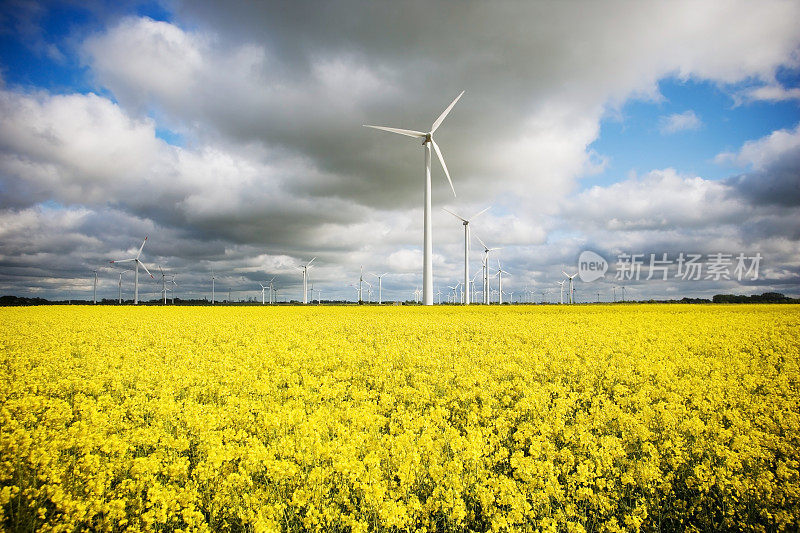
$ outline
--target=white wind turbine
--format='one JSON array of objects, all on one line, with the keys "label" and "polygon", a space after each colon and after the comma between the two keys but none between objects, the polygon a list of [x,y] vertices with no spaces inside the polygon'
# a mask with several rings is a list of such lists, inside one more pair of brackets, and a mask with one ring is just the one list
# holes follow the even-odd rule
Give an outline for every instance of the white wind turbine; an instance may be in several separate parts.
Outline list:
[{"label": "white wind turbine", "polygon": [[432,241],[431,204],[431,144],[436,152],[455,197],[455,192],[451,178],[439,147],[433,139],[433,135],[456,103],[464,95],[463,90],[432,124],[430,131],[426,133],[418,131],[379,126],[363,125],[367,127],[421,139],[424,147],[425,159],[424,223],[423,294],[423,305],[433,305]]},{"label": "white wind turbine", "polygon": [[173,273],[171,281],[169,282],[173,285],[172,292],[172,297],[171,302],[173,306],[175,302],[175,296],[176,288],[178,285],[175,280],[175,276]]},{"label": "white wind turbine", "polygon": [[562,270],[562,273],[568,278],[569,282],[569,303],[573,305],[573,278],[578,274],[577,272],[571,276]]},{"label": "white wind turbine", "polygon": [[444,208],[442,209],[461,220],[464,227],[464,282],[463,280],[465,295],[463,303],[467,306],[470,302],[469,269],[470,230],[469,225],[471,220],[473,220],[491,208],[487,207],[474,215],[469,219],[464,218],[454,212]]},{"label": "white wind turbine", "polygon": [[489,305],[490,303],[490,289],[489,282],[490,278],[489,273],[489,252],[494,251],[501,249],[500,247],[492,248],[488,248],[484,242],[476,235],[476,238],[484,248],[484,257],[483,261],[484,279],[484,304]]},{"label": "white wind turbine", "polygon": [[274,305],[276,298],[274,298],[274,293],[276,293],[275,288],[274,290],[273,283],[276,277],[273,277],[268,283],[270,291],[270,305]]},{"label": "white wind turbine", "polygon": [[213,267],[212,268],[212,278],[211,276],[212,284],[212,293],[211,304],[214,305],[215,301],[215,275]]},{"label": "white wind turbine", "polygon": [[503,304],[502,295],[503,297],[502,284],[502,273],[509,275],[511,274],[503,270],[500,263],[498,258],[498,268],[496,276],[498,277],[499,304]]},{"label": "white wind turbine", "polygon": [[146,267],[140,260],[139,258],[141,254],[148,237],[146,236],[138,252],[134,258],[119,260],[114,260],[109,262],[113,264],[117,263],[130,262],[135,262],[135,269],[134,267],[135,274],[135,282],[134,301],[134,305],[138,305],[138,271],[140,265],[152,279],[155,279]]},{"label": "white wind turbine", "polygon": [[265,285],[260,282],[259,282],[262,292],[262,305],[265,305],[265,291],[268,287],[269,289],[269,285]]},{"label": "white wind turbine", "polygon": [[159,269],[161,273],[162,292],[163,296],[163,304],[166,305],[167,303],[167,297],[166,276],[162,268],[159,264]]},{"label": "white wind turbine", "polygon": [[563,304],[563,294],[564,284],[565,284],[567,280],[562,280],[558,282],[557,282],[560,286],[560,304]]},{"label": "white wind turbine", "polygon": [[360,274],[358,286],[358,302],[359,304],[363,303],[363,282],[364,284],[363,275],[363,266],[364,265],[360,266]]},{"label": "white wind turbine", "polygon": [[299,266],[303,271],[303,304],[308,304],[308,294],[307,296],[308,289],[308,277],[307,272],[308,268],[313,262],[317,258],[313,257],[307,264]]},{"label": "white wind turbine", "polygon": [[118,303],[120,304],[122,303],[121,290],[121,285],[122,275],[127,272],[131,271],[131,269],[128,269],[123,271],[119,274],[118,295]]},{"label": "white wind turbine", "polygon": [[379,282],[379,295],[378,293],[379,299],[378,304],[382,306],[382,277],[389,274],[388,272],[378,275],[371,273],[369,274],[377,278]]},{"label": "white wind turbine", "polygon": [[97,284],[98,278],[97,269],[92,270],[94,274],[93,289],[93,304],[97,304],[96,298],[96,294]]},{"label": "white wind turbine", "polygon": [[475,274],[470,281],[470,289],[473,301],[473,302],[477,302],[477,293],[475,289],[475,281],[478,276],[481,274],[476,272]]},{"label": "white wind turbine", "polygon": [[368,299],[368,303],[371,303],[371,299],[373,292],[372,288],[372,284],[365,280],[363,280],[363,284],[364,282],[367,286]]}]

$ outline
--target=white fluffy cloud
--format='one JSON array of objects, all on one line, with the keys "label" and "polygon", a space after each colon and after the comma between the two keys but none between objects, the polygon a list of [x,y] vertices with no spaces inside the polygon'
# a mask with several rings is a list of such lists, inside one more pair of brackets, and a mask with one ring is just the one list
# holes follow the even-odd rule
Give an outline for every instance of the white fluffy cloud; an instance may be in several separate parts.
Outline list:
[{"label": "white fluffy cloud", "polygon": [[677,113],[660,117],[659,122],[659,129],[662,134],[671,134],[683,131],[700,129],[703,123],[693,110],[688,110],[682,113]]}]

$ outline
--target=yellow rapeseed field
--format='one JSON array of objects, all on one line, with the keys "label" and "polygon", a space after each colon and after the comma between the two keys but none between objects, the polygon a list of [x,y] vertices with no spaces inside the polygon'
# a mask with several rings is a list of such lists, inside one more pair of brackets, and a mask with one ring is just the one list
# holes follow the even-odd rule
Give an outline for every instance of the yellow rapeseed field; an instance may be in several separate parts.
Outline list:
[{"label": "yellow rapeseed field", "polygon": [[599,305],[595,306],[393,307],[51,307],[0,308],[0,524],[7,531],[147,530],[152,531],[642,531],[797,530],[800,524],[800,306]]}]

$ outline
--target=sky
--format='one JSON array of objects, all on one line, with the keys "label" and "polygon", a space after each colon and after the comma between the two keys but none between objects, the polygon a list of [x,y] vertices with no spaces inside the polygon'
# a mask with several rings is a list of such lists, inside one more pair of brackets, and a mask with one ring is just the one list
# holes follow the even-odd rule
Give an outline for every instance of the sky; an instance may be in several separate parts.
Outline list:
[{"label": "sky", "polygon": [[[418,140],[361,127],[366,123],[425,131],[461,90],[466,91],[436,133],[456,191],[455,198],[435,157],[432,166],[434,285],[442,300],[464,274],[464,226],[443,207],[468,218],[490,205],[469,227],[489,248],[492,274],[502,265],[505,300],[559,301],[562,272],[574,273],[577,302],[620,300],[623,284],[628,299],[661,299],[775,291],[800,297],[800,24],[800,2],[439,2],[59,1],[6,0],[0,8],[0,294],[57,299],[92,299],[93,270],[98,270],[98,298],[117,298],[121,278],[123,297],[132,298],[132,275],[108,261],[133,257],[147,235],[141,260],[158,278],[160,269],[176,278],[178,298],[210,298],[212,268],[223,299],[261,299],[260,282],[274,278],[279,300],[302,299],[300,265],[316,256],[308,276],[323,299],[354,299],[360,271],[383,274],[383,299],[411,300],[422,281],[424,153]],[[483,247],[473,237],[469,276],[480,275]],[[157,282],[141,277],[143,298],[156,298]],[[593,252],[605,266],[597,277],[582,252]]]}]

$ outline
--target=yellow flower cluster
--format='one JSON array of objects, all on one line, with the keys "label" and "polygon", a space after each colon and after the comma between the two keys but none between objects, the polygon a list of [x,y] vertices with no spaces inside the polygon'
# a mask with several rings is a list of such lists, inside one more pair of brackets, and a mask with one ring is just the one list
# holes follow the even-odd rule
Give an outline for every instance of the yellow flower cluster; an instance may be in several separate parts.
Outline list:
[{"label": "yellow flower cluster", "polygon": [[394,307],[49,307],[0,309],[0,528],[11,531],[585,531],[798,530],[800,520],[800,308],[793,306],[600,305],[596,306]]}]

